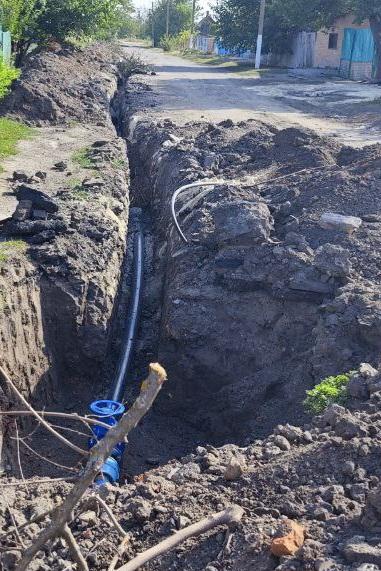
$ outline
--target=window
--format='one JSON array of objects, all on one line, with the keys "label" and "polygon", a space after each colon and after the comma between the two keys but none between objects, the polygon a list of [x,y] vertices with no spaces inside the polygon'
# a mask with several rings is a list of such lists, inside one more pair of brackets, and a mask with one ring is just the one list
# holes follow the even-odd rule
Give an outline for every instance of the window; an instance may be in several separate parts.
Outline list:
[{"label": "window", "polygon": [[330,33],[329,36],[328,48],[333,50],[337,50],[338,46],[338,33]]}]

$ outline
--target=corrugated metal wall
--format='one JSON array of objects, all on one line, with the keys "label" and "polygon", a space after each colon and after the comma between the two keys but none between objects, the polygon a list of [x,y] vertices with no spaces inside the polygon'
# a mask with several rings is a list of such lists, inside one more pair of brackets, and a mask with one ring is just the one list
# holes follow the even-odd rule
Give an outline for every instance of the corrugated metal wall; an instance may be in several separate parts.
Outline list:
[{"label": "corrugated metal wall", "polygon": [[11,62],[11,52],[12,48],[11,43],[11,35],[9,31],[4,32],[2,31],[2,27],[0,23],[0,56],[4,62],[8,64],[8,66]]},{"label": "corrugated metal wall", "polygon": [[344,31],[344,36],[342,48],[341,61],[340,69],[342,74],[351,79],[359,80],[362,79],[369,79],[373,76],[376,53],[376,48],[371,29],[364,29],[346,28]]}]

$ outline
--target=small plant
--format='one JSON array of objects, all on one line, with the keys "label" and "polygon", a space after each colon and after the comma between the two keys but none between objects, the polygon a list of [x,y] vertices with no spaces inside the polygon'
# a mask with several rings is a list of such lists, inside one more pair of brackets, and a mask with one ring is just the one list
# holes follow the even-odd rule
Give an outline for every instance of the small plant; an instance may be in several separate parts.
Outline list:
[{"label": "small plant", "polygon": [[122,169],[126,168],[126,161],[122,158],[116,158],[111,163],[114,168],[118,169]]},{"label": "small plant", "polygon": [[90,149],[86,147],[81,149],[80,149],[73,153],[72,158],[73,162],[86,169],[93,169],[94,167],[94,162],[91,156],[90,155]]},{"label": "small plant", "polygon": [[0,57],[0,100],[7,95],[14,80],[15,80],[19,77],[20,73],[18,69],[9,66],[2,62],[2,60]]},{"label": "small plant", "polygon": [[311,390],[306,391],[307,397],[303,403],[307,411],[313,414],[320,414],[330,405],[335,403],[344,405],[348,397],[347,390],[347,386],[352,374],[352,372],[335,376],[330,376],[324,379]]},{"label": "small plant", "polygon": [[16,254],[19,253],[24,253],[28,245],[22,240],[7,240],[0,242],[0,265]]},{"label": "small plant", "polygon": [[182,53],[188,51],[189,49],[191,35],[189,31],[183,31],[175,35],[162,37],[160,42],[160,46],[163,50],[167,52],[178,51]]},{"label": "small plant", "polygon": [[127,78],[134,74],[146,74],[151,70],[150,66],[138,55],[133,53],[118,63],[118,68],[121,75]]}]

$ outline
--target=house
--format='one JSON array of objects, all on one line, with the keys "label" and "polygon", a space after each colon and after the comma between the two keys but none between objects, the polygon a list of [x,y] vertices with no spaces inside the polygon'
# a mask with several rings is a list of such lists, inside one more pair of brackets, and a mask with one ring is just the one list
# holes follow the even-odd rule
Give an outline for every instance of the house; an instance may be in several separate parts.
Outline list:
[{"label": "house", "polygon": [[365,21],[361,24],[355,23],[352,16],[348,16],[337,20],[332,28],[326,31],[321,31],[317,32],[316,37],[314,60],[314,67],[319,68],[325,68],[338,69],[341,75],[354,80],[369,79],[373,78],[376,49],[369,21]]},{"label": "house", "polygon": [[209,53],[213,53],[215,48],[215,40],[214,30],[216,22],[207,10],[206,14],[197,25],[197,31],[191,41],[191,48],[196,50],[205,52]]},{"label": "house", "polygon": [[356,24],[352,15],[336,20],[333,26],[329,29],[316,32],[301,32],[295,36],[290,54],[265,54],[262,61],[264,65],[272,65],[296,68],[315,68],[336,70],[344,77],[355,80],[368,80],[373,77],[376,48],[368,20],[361,24]]}]

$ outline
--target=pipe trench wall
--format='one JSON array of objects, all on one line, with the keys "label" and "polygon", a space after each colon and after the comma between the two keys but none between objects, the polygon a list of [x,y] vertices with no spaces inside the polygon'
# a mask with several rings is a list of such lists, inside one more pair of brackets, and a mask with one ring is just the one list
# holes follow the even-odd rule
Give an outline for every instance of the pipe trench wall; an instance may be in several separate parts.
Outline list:
[{"label": "pipe trench wall", "polygon": [[[200,178],[221,177],[225,170],[221,167],[237,141],[222,141],[218,150],[220,166],[211,166],[217,154],[202,146],[202,142],[214,128],[217,138],[224,127],[190,125],[181,130],[168,121],[158,125],[143,121],[134,124],[133,132],[125,133],[130,139],[130,158],[133,177],[133,201],[142,206],[150,206],[156,240],[152,289],[163,292],[158,307],[158,358],[168,370],[171,381],[167,396],[160,399],[161,412],[178,415],[209,431],[216,444],[234,438],[242,441],[248,434],[263,435],[280,422],[300,422],[304,416],[302,403],[307,389],[323,376],[348,370],[362,360],[378,358],[376,347],[361,335],[355,322],[350,329],[338,319],[335,329],[325,304],[350,303],[351,292],[347,291],[345,301],[335,302],[348,281],[345,271],[333,279],[322,269],[316,250],[300,237],[286,237],[287,215],[282,215],[282,209],[290,208],[286,195],[279,205],[279,188],[274,184],[274,196],[268,198],[252,183],[186,192],[179,199],[177,206],[180,223],[190,242],[187,246],[179,238],[170,221],[170,198],[177,188]],[[296,146],[299,154],[307,155],[311,166],[322,160],[317,148],[314,156],[309,144]],[[280,151],[275,130],[265,133],[269,140],[275,137],[274,154]],[[235,167],[230,166],[225,172],[227,177],[234,176]],[[252,126],[237,131],[243,139]],[[337,150],[332,148],[332,156],[323,160],[333,163]],[[256,137],[263,140],[264,127]],[[289,169],[289,156],[283,159]],[[301,167],[295,160],[295,172]],[[283,146],[288,152],[289,142]]]}]

